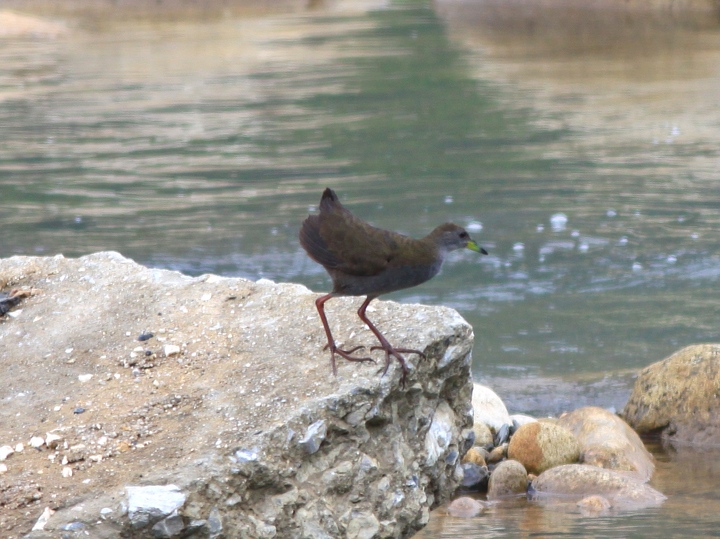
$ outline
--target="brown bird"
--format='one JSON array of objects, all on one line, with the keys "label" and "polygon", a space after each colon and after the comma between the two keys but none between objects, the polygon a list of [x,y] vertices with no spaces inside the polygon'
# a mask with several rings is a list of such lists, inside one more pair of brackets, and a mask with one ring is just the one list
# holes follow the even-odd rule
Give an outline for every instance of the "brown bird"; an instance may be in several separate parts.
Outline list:
[{"label": "brown bird", "polygon": [[372,300],[383,294],[418,285],[432,278],[439,272],[445,257],[449,252],[463,248],[486,254],[463,228],[451,223],[440,225],[424,238],[414,239],[398,233],[377,228],[360,219],[343,207],[334,191],[327,187],[321,197],[319,215],[311,215],[303,222],[299,236],[300,243],[311,258],[326,269],[333,281],[332,291],[316,300],[316,306],[326,333],[333,371],[336,375],[336,354],[350,361],[362,362],[375,361],[369,357],[359,357],[351,355],[365,346],[358,346],[350,350],[342,350],[335,344],[324,310],[324,305],[329,299],[339,296],[367,296],[357,313],[381,344],[370,350],[384,350],[386,362],[383,375],[387,372],[392,356],[398,360],[403,370],[402,381],[403,385],[408,369],[403,353],[414,353],[424,357],[422,351],[402,348],[394,348],[366,316],[366,309]]}]

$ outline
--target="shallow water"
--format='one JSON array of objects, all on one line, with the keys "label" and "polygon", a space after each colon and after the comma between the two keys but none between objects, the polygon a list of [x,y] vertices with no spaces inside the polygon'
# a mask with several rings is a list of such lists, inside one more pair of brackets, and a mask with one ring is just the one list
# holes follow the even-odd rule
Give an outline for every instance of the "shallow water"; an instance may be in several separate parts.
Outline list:
[{"label": "shallow water", "polygon": [[[499,392],[513,413],[554,414],[586,404],[622,409],[636,371],[687,344],[720,340],[718,285],[720,270],[717,235],[720,228],[720,136],[720,25],[708,14],[669,17],[597,12],[535,18],[531,33],[517,8],[484,12],[493,3],[439,2],[340,2],[286,3],[272,12],[251,7],[204,13],[44,13],[53,28],[0,38],[0,256],[64,254],[71,257],[109,248],[148,265],[185,271],[300,282],[318,291],[329,289],[329,278],[298,248],[297,233],[301,219],[316,208],[322,188],[332,185],[348,208],[379,226],[419,237],[446,219],[464,225],[491,254],[455,253],[438,278],[417,288],[387,296],[399,300],[456,307],[475,329],[474,374]],[[667,485],[676,496],[657,512],[595,520],[599,536],[620,527],[669,538],[689,525],[674,504],[704,507],[693,522],[707,532],[716,522],[718,488],[703,484],[689,490]],[[516,520],[552,518],[534,509],[508,509]],[[581,535],[586,524],[572,515],[566,525],[568,535]],[[667,465],[676,475],[688,465],[669,455]]]},{"label": "shallow water", "polygon": [[521,499],[491,503],[482,515],[473,519],[454,518],[446,515],[442,508],[437,511],[426,528],[414,536],[418,539],[440,538],[455,539],[470,537],[559,537],[628,538],[657,537],[667,538],[684,537],[717,537],[720,533],[720,504],[717,479],[720,472],[720,452],[685,449],[667,451],[656,445],[648,444],[656,460],[656,471],[650,484],[669,497],[660,508],[620,512],[613,508],[606,514],[593,516],[582,514],[574,502],[556,502],[544,504]]}]

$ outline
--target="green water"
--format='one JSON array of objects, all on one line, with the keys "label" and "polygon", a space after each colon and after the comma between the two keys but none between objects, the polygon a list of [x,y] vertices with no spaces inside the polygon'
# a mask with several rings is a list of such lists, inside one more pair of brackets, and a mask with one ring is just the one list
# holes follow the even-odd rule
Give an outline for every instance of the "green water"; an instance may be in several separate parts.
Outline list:
[{"label": "green water", "polygon": [[[464,225],[491,254],[458,253],[447,261],[441,276],[417,288],[393,294],[389,299],[453,306],[475,327],[474,377],[494,387],[515,413],[554,414],[586,404],[622,409],[636,370],[690,343],[720,341],[718,232],[720,228],[720,29],[715,18],[642,22],[582,24],[540,22],[532,32],[467,8],[467,2],[405,2],[381,5],[333,1],[310,9],[273,13],[217,12],[204,17],[112,16],[101,21],[78,14],[50,14],[60,31],[0,37],[0,255],[77,255],[113,249],[143,264],[183,271],[300,282],[319,292],[330,289],[329,277],[298,247],[297,228],[328,185],[353,212],[377,225],[420,237],[444,220]],[[673,537],[689,526],[671,503],[654,512],[597,521],[599,537],[622,525],[626,536]],[[718,524],[717,487],[699,486],[690,493],[669,481],[665,494],[707,505],[696,519],[700,536]],[[473,523],[434,522],[432,537],[464,537]],[[659,453],[671,475],[682,473],[672,456]],[[572,522],[564,533],[583,537],[582,525]],[[493,536],[514,536],[490,522]]]}]

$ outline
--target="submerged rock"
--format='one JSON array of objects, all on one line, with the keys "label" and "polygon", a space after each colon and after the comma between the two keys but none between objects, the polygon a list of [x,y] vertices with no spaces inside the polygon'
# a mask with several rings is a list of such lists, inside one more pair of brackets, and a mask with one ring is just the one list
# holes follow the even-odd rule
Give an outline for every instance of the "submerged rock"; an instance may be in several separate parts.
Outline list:
[{"label": "submerged rock", "polygon": [[[462,480],[460,460],[472,437],[470,358],[473,337],[471,328],[453,309],[374,302],[373,320],[397,347],[422,349],[427,357],[409,356],[406,388],[400,384],[401,370],[395,361],[384,376],[378,373],[378,365],[338,360],[338,377],[333,377],[323,329],[314,306],[316,295],[303,286],[205,275],[193,278],[175,272],[142,267],[116,253],[98,253],[77,259],[21,257],[0,260],[0,277],[8,284],[38,291],[24,301],[23,316],[0,323],[0,387],[21,387],[33,396],[3,400],[4,413],[18,420],[0,425],[0,440],[16,440],[55,424],[63,425],[58,458],[49,462],[45,451],[15,453],[2,480],[18,486],[18,497],[39,491],[59,509],[32,539],[56,539],[76,529],[91,537],[262,537],[408,537],[425,525],[431,509],[447,501]],[[377,344],[355,315],[362,298],[336,298],[332,319],[344,347]],[[38,517],[19,504],[3,511],[4,533],[17,536]],[[126,359],[138,351],[137,335],[152,331],[153,369],[137,369]],[[96,374],[84,383],[67,383],[88,371]],[[50,466],[46,474],[23,475],[23,471]],[[161,488],[146,503],[140,495]],[[75,481],[74,469],[90,482]],[[65,467],[71,472],[58,484]],[[372,353],[381,365],[382,352]],[[178,348],[162,353],[169,344]]]},{"label": "submerged rock", "polygon": [[720,446],[720,400],[717,395],[720,384],[720,344],[700,344],[686,347],[666,359],[644,368],[639,374],[628,402],[621,413],[622,417],[640,434],[659,430],[666,441],[701,445]]},{"label": "submerged rock", "polygon": [[646,449],[640,437],[618,416],[602,408],[589,406],[576,410],[561,417],[558,421],[558,425],[562,426],[573,432],[581,445],[581,459],[583,463],[622,472],[632,473],[645,482],[649,480],[654,470],[653,457]]},{"label": "submerged rock", "polygon": [[482,502],[466,496],[463,496],[452,501],[447,507],[447,511],[451,516],[459,518],[472,518],[481,514],[486,508]]},{"label": "submerged rock", "polygon": [[570,464],[552,468],[539,475],[532,483],[532,488],[537,499],[552,502],[557,500],[566,502],[570,499],[581,500],[589,496],[601,496],[607,499],[616,510],[631,510],[660,505],[666,498],[663,494],[652,488],[639,479],[614,471],[583,464]]},{"label": "submerged rock", "polygon": [[543,421],[525,424],[517,430],[511,439],[508,449],[508,458],[519,461],[529,473],[540,474],[550,468],[564,464],[574,463],[578,461],[580,454],[580,447],[576,438],[568,429],[550,422]]},{"label": "submerged rock", "polygon": [[612,505],[608,499],[602,496],[596,495],[591,495],[577,502],[577,506],[584,516],[598,516],[607,513],[612,507]]}]

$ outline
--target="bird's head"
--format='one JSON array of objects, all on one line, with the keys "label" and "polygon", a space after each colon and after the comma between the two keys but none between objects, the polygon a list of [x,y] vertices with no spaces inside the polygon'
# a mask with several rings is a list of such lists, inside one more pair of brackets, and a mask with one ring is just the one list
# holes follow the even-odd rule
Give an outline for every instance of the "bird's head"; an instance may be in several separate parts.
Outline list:
[{"label": "bird's head", "polygon": [[458,249],[465,248],[469,249],[473,251],[487,255],[487,251],[481,247],[473,240],[465,229],[452,223],[447,223],[437,227],[430,235],[434,238],[439,248],[446,252],[450,252]]}]

